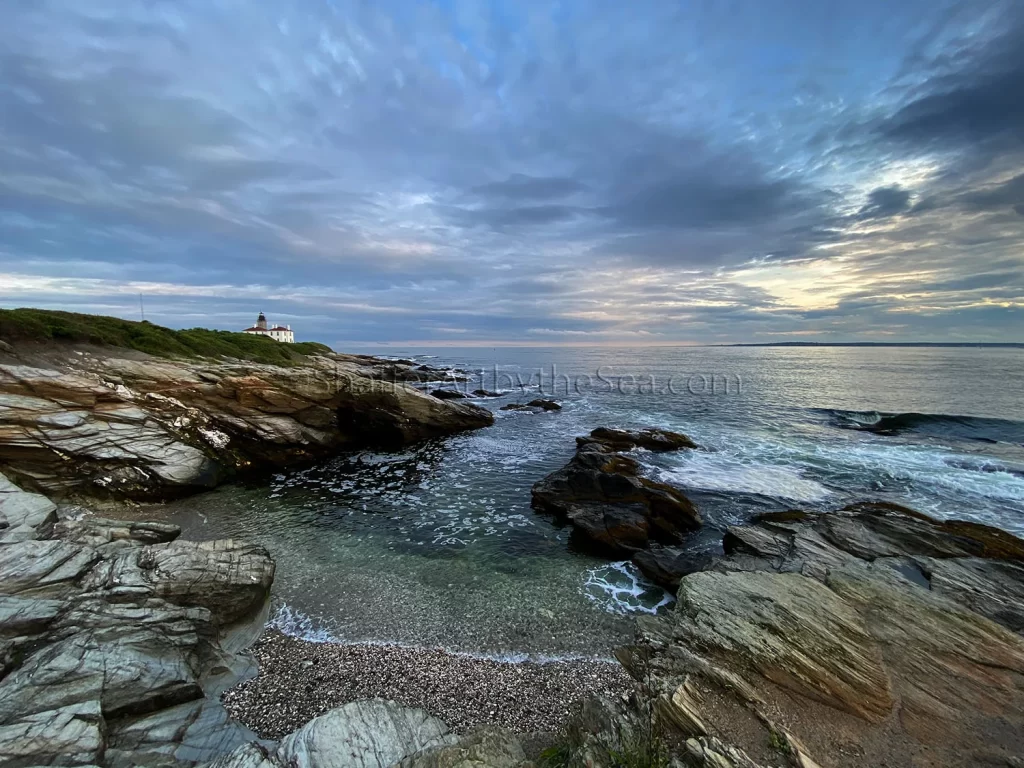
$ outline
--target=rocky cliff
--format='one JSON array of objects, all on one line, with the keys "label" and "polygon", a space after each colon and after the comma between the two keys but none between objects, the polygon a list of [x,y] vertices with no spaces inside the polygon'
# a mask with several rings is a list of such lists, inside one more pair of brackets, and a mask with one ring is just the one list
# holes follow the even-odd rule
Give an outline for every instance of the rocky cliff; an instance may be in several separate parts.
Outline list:
[{"label": "rocky cliff", "polygon": [[332,354],[307,357],[301,364],[285,366],[226,360],[168,360],[117,347],[51,345],[44,348],[9,346],[0,352],[0,469],[23,486],[52,496],[70,493],[137,499],[161,498],[207,488],[241,472],[309,460],[341,450],[370,446],[390,448],[418,440],[489,425],[494,417],[483,407],[432,398],[405,383],[433,374],[373,358]]}]

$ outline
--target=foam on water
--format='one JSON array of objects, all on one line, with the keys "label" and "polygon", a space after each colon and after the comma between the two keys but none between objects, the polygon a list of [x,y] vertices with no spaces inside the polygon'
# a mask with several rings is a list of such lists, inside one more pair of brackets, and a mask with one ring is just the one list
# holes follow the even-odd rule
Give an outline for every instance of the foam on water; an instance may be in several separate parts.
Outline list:
[{"label": "foam on water", "polygon": [[315,643],[335,643],[339,641],[321,621],[314,619],[301,611],[292,608],[286,603],[282,603],[271,616],[266,624],[267,628],[276,630],[287,636],[293,637]]},{"label": "foam on water", "polygon": [[637,613],[656,614],[675,603],[675,599],[671,594],[643,578],[636,566],[626,560],[592,568],[588,572],[582,589],[585,596],[608,612],[621,615]]},{"label": "foam on water", "polygon": [[657,473],[662,481],[672,484],[694,489],[738,493],[746,493],[799,502],[817,503],[825,500],[834,493],[817,481],[804,477],[801,468],[782,465],[771,465],[746,461],[716,453],[695,454],[684,466],[668,470],[661,470]]}]

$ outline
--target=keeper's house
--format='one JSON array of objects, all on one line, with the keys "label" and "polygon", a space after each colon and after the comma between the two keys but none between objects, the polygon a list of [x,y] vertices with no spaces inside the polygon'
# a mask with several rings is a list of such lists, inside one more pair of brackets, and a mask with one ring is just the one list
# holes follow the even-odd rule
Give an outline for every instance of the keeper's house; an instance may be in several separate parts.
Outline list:
[{"label": "keeper's house", "polygon": [[290,326],[279,326],[269,327],[264,313],[260,312],[256,324],[252,327],[245,329],[243,332],[260,335],[267,336],[279,342],[294,343],[294,334]]}]

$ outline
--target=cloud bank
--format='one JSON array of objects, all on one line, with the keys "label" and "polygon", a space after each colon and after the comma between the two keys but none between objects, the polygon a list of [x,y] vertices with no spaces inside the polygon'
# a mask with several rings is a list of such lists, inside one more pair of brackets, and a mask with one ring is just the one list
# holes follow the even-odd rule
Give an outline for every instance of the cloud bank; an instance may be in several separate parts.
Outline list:
[{"label": "cloud bank", "polygon": [[865,2],[842,8],[809,3],[652,3],[287,0],[262,4],[232,0],[9,0],[0,10],[0,306],[45,306],[136,317],[141,292],[149,319],[173,326],[247,327],[257,310],[296,327],[300,337],[334,343],[649,343],[802,340],[1024,341],[1024,101],[1024,10],[1016,2]]}]

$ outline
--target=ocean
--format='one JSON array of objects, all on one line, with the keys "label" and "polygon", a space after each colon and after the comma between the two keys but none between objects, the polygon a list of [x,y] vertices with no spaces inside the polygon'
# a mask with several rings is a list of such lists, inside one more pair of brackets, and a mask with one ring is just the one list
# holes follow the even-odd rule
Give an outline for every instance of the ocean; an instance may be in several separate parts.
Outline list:
[{"label": "ocean", "polygon": [[[143,515],[178,522],[188,538],[240,537],[266,544],[278,562],[273,624],[285,632],[323,641],[399,643],[509,659],[603,658],[631,636],[634,616],[666,610],[674,598],[643,579],[633,566],[574,551],[568,531],[530,508],[530,486],[573,456],[574,438],[600,426],[629,428],[658,427],[685,432],[701,450],[637,455],[649,476],[680,487],[698,504],[707,524],[687,545],[710,552],[719,549],[723,530],[760,512],[794,508],[831,510],[865,498],[898,502],[939,517],[969,519],[1024,534],[1024,350],[1011,348],[843,347],[683,347],[620,349],[599,348],[393,349],[367,351],[469,370],[473,381],[452,387],[501,391],[501,397],[472,401],[496,411],[495,426],[392,453],[360,452],[167,504],[146,507]],[[500,406],[542,396],[558,400],[561,412],[500,411]]]}]

